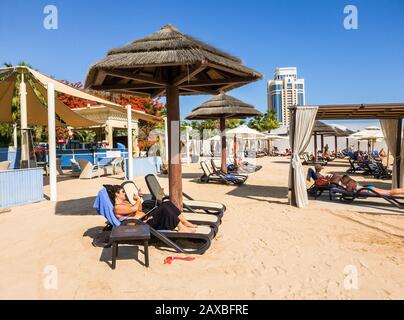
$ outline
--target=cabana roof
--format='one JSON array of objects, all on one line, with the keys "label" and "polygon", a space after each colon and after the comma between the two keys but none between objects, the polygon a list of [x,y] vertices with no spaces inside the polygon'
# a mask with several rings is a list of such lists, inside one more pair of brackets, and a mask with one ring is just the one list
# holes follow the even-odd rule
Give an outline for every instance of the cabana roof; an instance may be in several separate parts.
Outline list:
[{"label": "cabana roof", "polygon": [[219,93],[221,94],[215,96],[194,109],[191,114],[186,117],[187,120],[198,120],[218,118],[222,117],[226,118],[241,119],[248,117],[257,116],[262,115],[262,113],[254,108],[255,107],[238,99],[224,93]]},{"label": "cabana roof", "polygon": [[319,105],[318,108],[316,119],[321,120],[335,120],[340,119],[340,120],[363,119],[395,119],[404,117],[404,103],[380,103],[376,104],[347,104],[325,105]]},{"label": "cabana roof", "polygon": [[[154,97],[163,95],[168,84],[179,86],[179,95],[210,94],[217,94],[221,91],[227,91],[254,81],[262,79],[262,75],[258,72],[243,65],[241,60],[190,36],[182,33],[172,25],[167,25],[157,32],[122,47],[110,50],[105,58],[90,67],[85,86],[96,90],[117,91],[132,94],[145,95]],[[174,72],[177,76],[171,79],[167,72],[167,67],[172,67]]]}]

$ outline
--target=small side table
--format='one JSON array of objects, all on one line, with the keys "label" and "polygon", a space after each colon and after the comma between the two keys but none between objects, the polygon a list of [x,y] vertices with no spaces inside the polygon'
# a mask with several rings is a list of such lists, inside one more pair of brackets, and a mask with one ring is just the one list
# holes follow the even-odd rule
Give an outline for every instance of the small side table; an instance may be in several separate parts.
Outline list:
[{"label": "small side table", "polygon": [[112,243],[112,269],[115,269],[116,265],[116,258],[118,254],[118,247],[119,243],[126,243],[131,241],[142,240],[144,244],[145,266],[149,268],[149,260],[148,247],[150,236],[150,229],[148,225],[120,225],[122,226],[114,227],[110,235],[110,239]]}]

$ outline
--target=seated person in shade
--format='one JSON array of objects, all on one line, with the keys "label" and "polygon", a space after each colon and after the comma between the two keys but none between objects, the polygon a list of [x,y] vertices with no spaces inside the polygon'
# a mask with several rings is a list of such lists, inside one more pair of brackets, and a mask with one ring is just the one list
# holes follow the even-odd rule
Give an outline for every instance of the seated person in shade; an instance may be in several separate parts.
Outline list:
[{"label": "seated person in shade", "polygon": [[360,184],[349,176],[348,175],[344,175],[341,179],[341,184],[345,187],[348,192],[355,192],[359,190],[360,189],[364,188],[368,189],[362,191],[365,192],[369,190],[373,190],[380,194],[385,195],[392,195],[390,196],[399,195],[404,195],[404,188],[397,188],[389,190],[377,188],[374,186],[368,185],[364,186]]},{"label": "seated person in shade", "polygon": [[[154,209],[145,222],[153,228],[161,230],[177,230],[180,232],[196,232],[197,225],[191,223],[182,215],[180,210],[175,205],[169,201],[165,201],[156,209]],[[134,195],[135,204],[131,205],[127,200],[125,191],[122,186],[117,185],[113,186],[114,200],[114,211],[117,218],[121,221],[123,221],[132,217],[138,219],[142,218],[146,215],[142,211],[142,204],[141,199],[138,195]]]},{"label": "seated person in shade", "polygon": [[341,180],[342,176],[336,173],[325,176],[321,175],[321,171],[325,168],[319,164],[314,165],[314,171],[313,169],[309,169],[308,173],[308,177],[312,178],[314,181],[323,180],[323,185],[332,183],[333,184],[339,184],[340,180]]}]

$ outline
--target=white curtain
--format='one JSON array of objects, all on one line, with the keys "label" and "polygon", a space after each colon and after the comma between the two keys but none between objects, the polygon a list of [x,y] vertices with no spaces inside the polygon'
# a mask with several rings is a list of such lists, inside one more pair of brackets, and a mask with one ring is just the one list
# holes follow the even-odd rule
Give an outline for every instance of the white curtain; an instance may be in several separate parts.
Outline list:
[{"label": "white curtain", "polygon": [[[297,207],[304,208],[308,203],[308,199],[304,171],[300,159],[300,157],[307,147],[310,141],[311,136],[317,113],[318,107],[314,106],[308,107],[297,107],[295,117],[291,117],[291,123],[294,129],[295,130],[290,130],[290,140],[293,147],[293,155],[292,153],[289,181],[289,187],[291,187],[292,183],[291,179],[293,179],[294,193]],[[292,167],[293,169],[293,177],[292,174]]]},{"label": "white curtain", "polygon": [[[400,182],[402,188],[404,175],[403,168],[404,170],[403,164],[404,166],[403,159],[403,148],[401,148],[401,155],[395,155],[396,149],[397,131],[398,121],[400,120],[394,119],[388,119],[386,120],[380,120],[380,122],[384,137],[387,145],[390,151],[394,156],[393,172],[392,177],[392,188],[397,188],[397,165],[400,165],[401,170],[400,171]],[[404,147],[404,140],[402,145]]]}]

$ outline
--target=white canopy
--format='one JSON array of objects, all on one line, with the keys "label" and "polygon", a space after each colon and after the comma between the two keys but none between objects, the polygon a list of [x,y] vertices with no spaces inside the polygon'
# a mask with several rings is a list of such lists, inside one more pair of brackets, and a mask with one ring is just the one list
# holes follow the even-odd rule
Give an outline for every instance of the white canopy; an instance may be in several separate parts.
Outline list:
[{"label": "white canopy", "polygon": [[238,127],[233,129],[231,129],[226,131],[226,136],[237,136],[245,138],[264,138],[267,136],[266,135],[256,130],[250,128],[246,125],[242,125]]},{"label": "white canopy", "polygon": [[352,138],[360,140],[367,140],[384,138],[383,132],[382,132],[381,128],[374,126],[370,126],[372,127],[368,127],[363,130],[357,132],[350,135],[349,138]]}]

